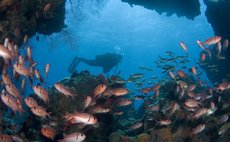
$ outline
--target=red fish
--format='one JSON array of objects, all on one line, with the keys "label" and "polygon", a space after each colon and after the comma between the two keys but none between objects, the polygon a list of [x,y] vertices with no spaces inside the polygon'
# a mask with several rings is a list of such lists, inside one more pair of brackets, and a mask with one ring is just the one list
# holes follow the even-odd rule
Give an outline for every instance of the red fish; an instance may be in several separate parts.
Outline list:
[{"label": "red fish", "polygon": [[170,118],[174,113],[174,112],[180,108],[179,104],[175,102],[174,102],[169,113]]},{"label": "red fish", "polygon": [[39,85],[35,85],[37,86],[33,86],[33,89],[36,95],[40,98],[46,103],[50,102],[49,101],[48,91],[47,93],[46,89],[43,88]]},{"label": "red fish", "polygon": [[148,106],[147,110],[150,111],[159,111],[159,107],[160,109],[159,105],[152,105]]},{"label": "red fish", "polygon": [[132,101],[131,100],[126,98],[121,98],[123,99],[119,99],[119,101],[115,104],[118,106],[125,106],[133,104],[132,103]]},{"label": "red fish", "polygon": [[97,86],[96,87],[94,90],[93,94],[93,98],[96,98],[100,95],[106,90],[107,86],[104,84],[100,84]]},{"label": "red fish", "polygon": [[21,99],[20,92],[19,91],[14,84],[6,84],[5,87],[8,93],[9,93],[13,96],[18,99]]},{"label": "red fish", "polygon": [[169,74],[171,78],[176,79],[176,78],[173,72],[170,71]]},{"label": "red fish", "polygon": [[82,110],[85,110],[92,102],[92,97],[91,96],[87,96],[84,100],[84,109]]},{"label": "red fish", "polygon": [[47,112],[45,108],[41,106],[33,106],[35,107],[31,107],[30,109],[34,115],[44,118],[48,117],[47,116],[51,118],[50,116],[51,112]]},{"label": "red fish", "polygon": [[11,96],[5,93],[2,93],[1,96],[1,98],[5,105],[6,105],[11,108],[14,112],[15,113],[18,111],[20,114],[21,115],[24,111],[22,107],[21,108],[21,103],[18,101],[17,101]]},{"label": "red fish", "polygon": [[39,70],[35,69],[34,72],[36,77],[40,82],[41,83],[45,82],[44,81],[44,80],[41,76]]},{"label": "red fish", "polygon": [[35,107],[33,106],[38,106],[37,101],[31,97],[26,97],[24,100],[26,105],[30,108]]},{"label": "red fish", "polygon": [[85,134],[78,132],[77,132],[67,135],[64,136],[64,139],[60,140],[57,141],[59,142],[80,142],[84,141],[86,137]]},{"label": "red fish", "polygon": [[105,108],[99,105],[96,105],[98,106],[94,106],[91,110],[90,108],[90,112],[95,113],[107,113],[111,110],[109,108]]},{"label": "red fish", "polygon": [[23,95],[24,93],[26,82],[26,78],[23,78],[21,84],[21,89]]},{"label": "red fish", "polygon": [[178,70],[177,73],[179,77],[183,78],[187,75],[181,70]]},{"label": "red fish", "polygon": [[206,54],[201,54],[200,59],[202,62],[205,61],[206,58]]},{"label": "red fish", "polygon": [[74,113],[67,113],[64,117],[66,120],[67,121],[73,124],[80,123],[86,124],[90,124],[91,125],[96,123],[97,122],[97,118],[92,115],[88,113],[83,113],[78,112]]},{"label": "red fish", "polygon": [[195,93],[191,92],[187,92],[187,95],[192,98],[196,97],[195,96]]},{"label": "red fish", "polygon": [[156,91],[160,89],[161,85],[159,84],[154,85],[151,89],[152,91]]},{"label": "red fish", "polygon": [[197,119],[204,115],[208,112],[208,109],[206,108],[200,108],[199,110],[194,113],[192,118],[195,119]]},{"label": "red fish", "polygon": [[198,46],[202,49],[205,50],[205,48],[203,44],[200,40],[198,40],[196,41]]},{"label": "red fish", "polygon": [[53,4],[49,3],[48,4],[47,3],[43,9],[44,13],[48,13],[46,12],[50,11],[51,7],[52,9],[52,5]]},{"label": "red fish", "polygon": [[216,44],[221,41],[221,37],[219,36],[215,36],[213,37],[212,37],[208,39],[204,42],[202,43],[208,45]]},{"label": "red fish", "polygon": [[0,43],[0,56],[1,56],[5,59],[11,59],[12,61],[13,58],[10,51],[2,45]]},{"label": "red fish", "polygon": [[196,134],[195,135],[201,132],[205,129],[205,124],[200,124],[198,125],[194,128],[192,130],[192,134]]},{"label": "red fish", "polygon": [[186,90],[188,92],[192,92],[196,87],[196,85],[194,84],[192,84],[188,86]]},{"label": "red fish", "polygon": [[173,122],[172,121],[168,119],[166,120],[161,120],[156,123],[160,125],[160,126],[165,125],[169,125]]},{"label": "red fish", "polygon": [[188,49],[185,43],[183,42],[181,42],[179,43],[181,47],[186,53],[187,55],[188,53]]},{"label": "red fish", "polygon": [[46,137],[51,139],[54,140],[54,138],[56,135],[55,129],[54,129],[51,127],[47,125],[44,125],[41,129],[41,133]]},{"label": "red fish", "polygon": [[64,86],[63,84],[59,83],[55,83],[54,86],[57,90],[66,96],[68,96],[72,97],[73,100],[75,96],[76,96],[78,95],[69,88]]},{"label": "red fish", "polygon": [[224,48],[225,51],[228,47],[229,45],[229,40],[227,39],[225,39],[224,42],[223,46]]},{"label": "red fish", "polygon": [[143,122],[137,121],[139,122],[136,122],[130,126],[129,126],[128,130],[130,131],[138,129],[143,126]]},{"label": "red fish", "polygon": [[45,76],[47,79],[48,75],[50,68],[50,64],[46,64],[45,67]]},{"label": "red fish", "polygon": [[199,106],[199,102],[193,99],[187,99],[185,102],[185,106],[195,108],[193,107],[198,107]]},{"label": "red fish", "polygon": [[25,76],[29,76],[30,73],[28,69],[23,65],[19,63],[15,63],[13,66],[14,70],[19,74]]},{"label": "red fish", "polygon": [[198,75],[197,74],[196,68],[194,67],[192,67],[191,70],[194,76]]},{"label": "red fish", "polygon": [[219,85],[217,88],[217,91],[222,91],[230,88],[230,83],[228,82],[223,82],[220,84]]},{"label": "red fish", "polygon": [[116,89],[112,89],[112,93],[116,96],[122,96],[127,94],[128,93],[128,89],[124,88],[114,88]]},{"label": "red fish", "polygon": [[2,73],[2,80],[6,86],[6,84],[12,84],[12,82],[8,74],[6,73]]}]

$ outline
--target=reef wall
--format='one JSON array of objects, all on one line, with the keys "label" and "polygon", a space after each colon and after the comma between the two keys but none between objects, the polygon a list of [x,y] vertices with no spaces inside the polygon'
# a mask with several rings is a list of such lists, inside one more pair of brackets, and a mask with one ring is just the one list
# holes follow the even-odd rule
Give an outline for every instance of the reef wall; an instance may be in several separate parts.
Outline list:
[{"label": "reef wall", "polygon": [[135,5],[139,5],[143,6],[148,9],[153,10],[154,10],[159,14],[166,13],[168,17],[174,14],[175,14],[180,17],[183,16],[184,16],[189,19],[193,19],[197,16],[200,15],[200,5],[199,0],[121,0],[122,2],[126,2],[130,4],[132,7],[133,3]]},{"label": "reef wall", "polygon": [[[205,14],[209,23],[210,23],[212,27],[215,34],[222,37],[222,39],[230,39],[230,1],[226,0],[216,1],[218,2],[208,0],[204,0],[205,5],[206,3],[207,8]],[[214,64],[220,65],[218,67],[219,72],[210,72],[210,70],[209,69],[204,67],[205,70],[209,78],[210,79],[215,82],[217,82],[223,79],[230,78],[230,49],[228,46],[227,50],[225,50],[223,54],[225,55],[226,59],[224,60],[215,60],[211,61],[213,65]]]},{"label": "reef wall", "polygon": [[28,0],[1,0],[0,3],[0,43],[2,43],[7,36],[9,38],[18,44],[20,45],[21,44],[23,40],[25,35],[28,35],[29,37],[33,36],[37,32],[45,35],[49,35],[55,32],[59,32],[63,27],[65,27],[64,21],[65,15],[65,0],[32,0],[34,1]]}]

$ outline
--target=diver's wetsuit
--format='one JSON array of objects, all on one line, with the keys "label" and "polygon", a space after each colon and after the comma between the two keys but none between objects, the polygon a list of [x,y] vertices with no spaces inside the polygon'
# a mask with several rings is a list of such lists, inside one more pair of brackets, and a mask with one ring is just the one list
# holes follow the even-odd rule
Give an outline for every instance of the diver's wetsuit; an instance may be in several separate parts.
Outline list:
[{"label": "diver's wetsuit", "polygon": [[112,53],[107,53],[102,55],[97,55],[94,60],[90,59],[81,58],[77,57],[74,58],[70,66],[69,67],[68,71],[71,73],[73,73],[75,70],[77,66],[80,62],[82,62],[91,66],[98,66],[103,68],[103,72],[106,73],[110,71],[114,66],[118,65],[118,62],[119,64],[123,56],[118,54]]}]

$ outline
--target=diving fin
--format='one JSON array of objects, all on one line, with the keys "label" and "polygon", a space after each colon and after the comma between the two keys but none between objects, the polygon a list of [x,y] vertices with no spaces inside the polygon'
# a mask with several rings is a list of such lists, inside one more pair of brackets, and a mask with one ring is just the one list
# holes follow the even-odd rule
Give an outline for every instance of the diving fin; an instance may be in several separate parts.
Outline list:
[{"label": "diving fin", "polygon": [[75,70],[77,66],[80,62],[80,57],[79,59],[76,55],[76,58],[75,56],[71,63],[68,69],[69,74],[70,73],[73,73]]}]

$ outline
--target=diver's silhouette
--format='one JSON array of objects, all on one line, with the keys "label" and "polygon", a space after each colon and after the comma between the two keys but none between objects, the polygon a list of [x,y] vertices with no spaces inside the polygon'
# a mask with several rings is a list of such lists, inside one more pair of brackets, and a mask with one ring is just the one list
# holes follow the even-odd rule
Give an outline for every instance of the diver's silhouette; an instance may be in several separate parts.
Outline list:
[{"label": "diver's silhouette", "polygon": [[102,55],[98,55],[94,58],[96,59],[88,59],[77,57],[78,56],[74,57],[74,58],[69,67],[68,70],[69,73],[73,73],[75,70],[77,66],[80,62],[82,62],[91,66],[95,66],[102,67],[103,69],[103,73],[108,73],[112,68],[116,66],[120,63],[123,56],[123,55],[118,54],[114,53],[107,53]]}]

